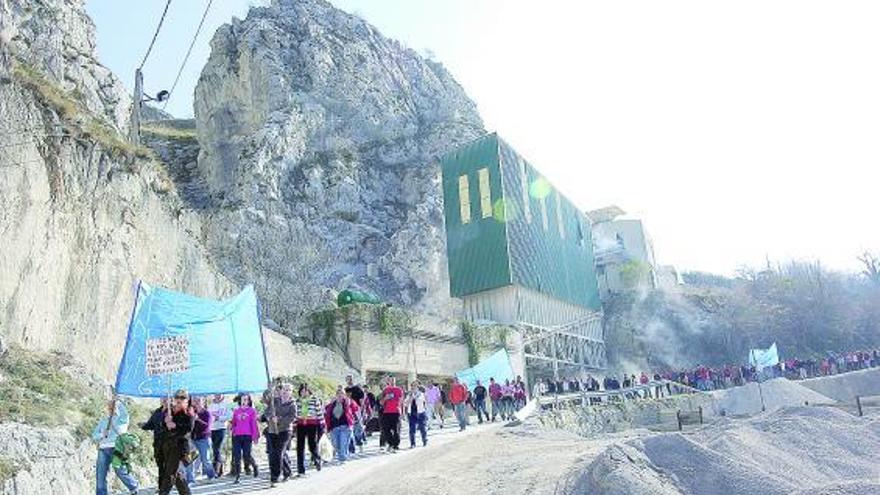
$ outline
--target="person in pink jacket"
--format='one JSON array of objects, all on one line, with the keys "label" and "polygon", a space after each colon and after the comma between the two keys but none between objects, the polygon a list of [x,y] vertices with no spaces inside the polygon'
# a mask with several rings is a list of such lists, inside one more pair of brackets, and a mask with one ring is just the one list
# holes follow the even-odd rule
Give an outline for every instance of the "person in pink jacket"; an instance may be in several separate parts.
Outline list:
[{"label": "person in pink jacket", "polygon": [[253,408],[250,395],[242,394],[239,398],[239,407],[233,411],[231,423],[232,441],[233,472],[236,484],[240,483],[241,463],[243,456],[245,462],[251,466],[254,478],[258,476],[258,468],[251,452],[253,444],[259,441],[260,433],[257,419],[258,417],[257,411]]}]

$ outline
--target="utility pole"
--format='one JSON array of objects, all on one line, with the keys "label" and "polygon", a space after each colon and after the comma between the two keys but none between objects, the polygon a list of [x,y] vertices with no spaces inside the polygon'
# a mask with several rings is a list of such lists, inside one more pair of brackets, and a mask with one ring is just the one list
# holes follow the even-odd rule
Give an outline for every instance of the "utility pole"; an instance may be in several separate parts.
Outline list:
[{"label": "utility pole", "polygon": [[143,75],[141,69],[137,68],[135,74],[135,84],[132,104],[132,108],[130,124],[130,133],[129,137],[130,141],[133,145],[140,145],[140,117],[143,99]]}]

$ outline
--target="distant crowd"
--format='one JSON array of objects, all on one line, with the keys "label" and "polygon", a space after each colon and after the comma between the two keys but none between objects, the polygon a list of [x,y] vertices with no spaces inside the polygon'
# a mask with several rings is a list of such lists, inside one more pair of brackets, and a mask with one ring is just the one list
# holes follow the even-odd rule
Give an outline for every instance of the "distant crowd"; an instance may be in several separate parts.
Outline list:
[{"label": "distant crowd", "polygon": [[[407,422],[410,448],[427,445],[429,428],[444,428],[450,409],[461,432],[469,426],[471,413],[475,413],[479,423],[510,419],[527,401],[525,384],[520,377],[500,383],[491,378],[487,386],[477,380],[472,391],[456,378],[447,386],[436,382],[424,385],[417,380],[399,388],[394,377],[386,377],[381,386],[371,388],[357,384],[350,375],[326,402],[316,395],[305,382],[298,385],[278,381],[255,402],[250,394],[237,394],[229,401],[224,395],[194,396],[182,390],[160,400],[160,404],[139,427],[153,433],[153,454],[158,475],[158,495],[166,495],[175,487],[180,495],[188,495],[200,476],[210,481],[227,474],[237,484],[243,476],[259,476],[259,469],[253,455],[253,447],[264,438],[269,462],[269,479],[272,486],[293,476],[305,476],[309,467],[317,471],[333,458],[340,464],[360,455],[369,437],[378,431],[380,451],[395,453],[400,448],[402,423]],[[138,493],[138,483],[131,473],[131,459],[139,447],[138,437],[128,431],[130,418],[123,402],[111,400],[91,436],[98,446],[96,494],[108,494],[107,476],[111,468],[130,493]],[[224,447],[231,444],[231,463],[224,457]],[[295,465],[287,452],[295,448]]]},{"label": "distant crowd", "polygon": [[[785,360],[774,366],[763,369],[759,374],[754,366],[740,365],[729,365],[716,367],[700,366],[685,370],[659,370],[652,373],[642,372],[638,375],[606,375],[601,383],[591,375],[566,377],[555,381],[548,378],[536,386],[536,393],[542,395],[550,395],[585,391],[592,392],[627,389],[663,380],[675,382],[703,391],[719,390],[742,385],[763,378],[785,377],[794,380],[826,376],[880,366],[880,349],[872,349],[838,353],[829,353],[827,357],[819,359],[791,359]],[[660,396],[673,393],[673,388],[653,385],[637,393],[629,394],[635,397],[643,397]]]}]

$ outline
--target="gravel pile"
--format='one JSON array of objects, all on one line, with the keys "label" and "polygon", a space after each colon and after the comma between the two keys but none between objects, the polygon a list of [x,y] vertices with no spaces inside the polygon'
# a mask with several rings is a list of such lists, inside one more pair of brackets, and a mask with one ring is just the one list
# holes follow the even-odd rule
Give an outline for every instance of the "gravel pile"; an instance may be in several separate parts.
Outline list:
[{"label": "gravel pile", "polygon": [[834,404],[834,400],[797,383],[783,378],[776,378],[762,383],[760,387],[755,383],[749,383],[744,386],[711,392],[715,399],[713,412],[718,415],[752,415],[762,412],[761,394],[767,411],[792,406],[802,406],[808,403],[812,405],[817,404]]},{"label": "gravel pile", "polygon": [[603,494],[676,494],[691,495],[714,494],[786,494],[795,492],[807,495],[852,493],[854,485],[864,487],[863,493],[875,493],[880,472],[880,422],[855,417],[834,408],[816,407],[790,407],[746,419],[724,419],[690,434],[664,434],[612,446],[597,458],[582,475],[574,491],[578,493]]}]

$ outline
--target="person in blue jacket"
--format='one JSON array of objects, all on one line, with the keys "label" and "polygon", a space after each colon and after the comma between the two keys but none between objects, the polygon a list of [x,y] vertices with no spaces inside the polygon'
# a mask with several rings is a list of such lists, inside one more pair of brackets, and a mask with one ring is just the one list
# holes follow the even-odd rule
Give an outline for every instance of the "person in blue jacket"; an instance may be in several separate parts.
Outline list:
[{"label": "person in blue jacket", "polygon": [[[122,402],[114,399],[109,401],[107,405],[107,413],[99,420],[92,433],[92,440],[96,443],[98,448],[96,466],[96,495],[108,495],[107,477],[113,456],[116,440],[119,435],[127,432],[129,424],[129,415],[126,408]],[[138,491],[138,482],[123,465],[114,469],[116,475],[130,493],[135,495]]]}]

